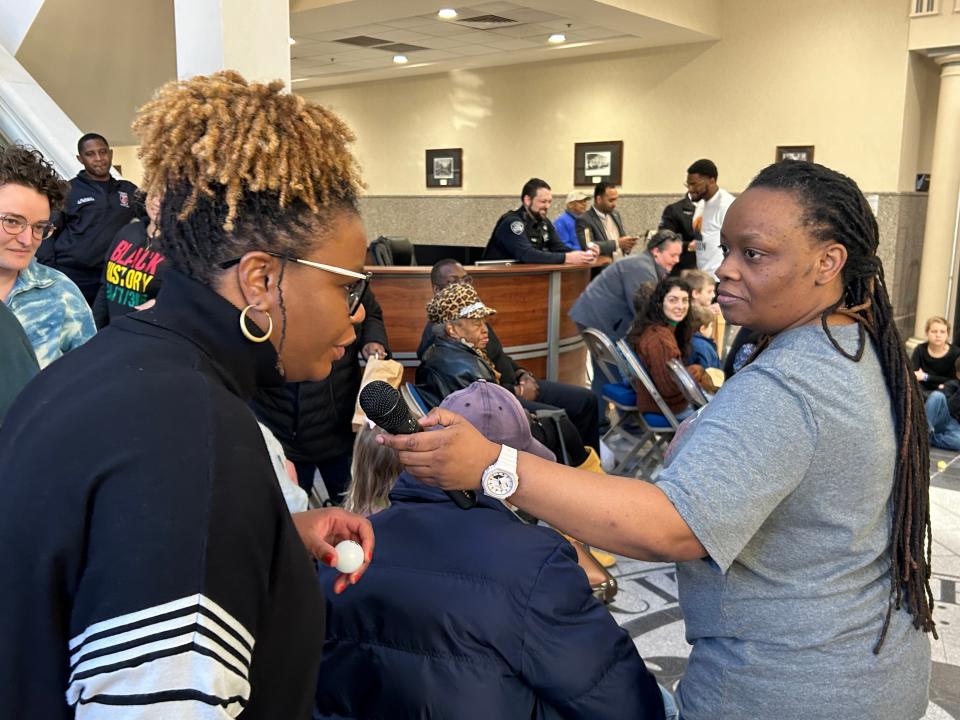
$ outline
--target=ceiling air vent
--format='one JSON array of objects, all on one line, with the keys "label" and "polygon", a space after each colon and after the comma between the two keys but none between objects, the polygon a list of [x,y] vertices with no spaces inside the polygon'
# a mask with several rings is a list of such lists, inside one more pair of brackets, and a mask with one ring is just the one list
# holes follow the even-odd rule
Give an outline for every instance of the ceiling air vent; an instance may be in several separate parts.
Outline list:
[{"label": "ceiling air vent", "polygon": [[486,14],[462,19],[455,22],[459,24],[481,29],[487,29],[506,25],[519,24],[517,21],[493,14]]},{"label": "ceiling air vent", "polygon": [[369,36],[361,36],[363,35],[344,38],[335,40],[335,42],[362,47],[373,47],[390,43],[391,41],[383,39],[374,38]]},{"label": "ceiling air vent", "polygon": [[379,45],[374,48],[375,49],[398,53],[408,53],[417,51],[426,50],[426,47],[403,43],[391,43],[384,45]]}]

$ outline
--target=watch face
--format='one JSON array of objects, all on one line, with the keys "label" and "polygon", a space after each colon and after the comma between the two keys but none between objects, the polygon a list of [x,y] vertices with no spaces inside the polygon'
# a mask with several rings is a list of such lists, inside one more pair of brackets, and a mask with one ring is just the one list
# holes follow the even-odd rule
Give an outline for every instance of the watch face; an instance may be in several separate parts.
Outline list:
[{"label": "watch face", "polygon": [[510,495],[514,490],[516,483],[515,477],[508,472],[501,470],[493,470],[484,480],[484,488],[487,494],[497,497],[505,497]]}]

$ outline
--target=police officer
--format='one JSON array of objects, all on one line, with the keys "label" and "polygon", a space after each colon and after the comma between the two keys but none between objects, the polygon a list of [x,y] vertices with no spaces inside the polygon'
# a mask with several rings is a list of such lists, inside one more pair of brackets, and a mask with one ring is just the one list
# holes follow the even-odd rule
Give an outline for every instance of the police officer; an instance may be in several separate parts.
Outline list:
[{"label": "police officer", "polygon": [[546,217],[552,201],[551,187],[544,181],[533,177],[523,187],[521,195],[522,205],[517,209],[509,212],[500,217],[484,251],[484,260],[514,260],[525,263],[589,265],[597,259],[598,251],[595,245],[587,250],[570,250],[559,238],[552,224]]}]

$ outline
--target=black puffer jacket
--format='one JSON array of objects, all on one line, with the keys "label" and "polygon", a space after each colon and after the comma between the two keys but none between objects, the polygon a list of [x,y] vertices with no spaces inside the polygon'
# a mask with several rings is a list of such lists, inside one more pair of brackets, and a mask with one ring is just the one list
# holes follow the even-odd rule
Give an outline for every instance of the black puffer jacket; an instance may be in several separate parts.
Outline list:
[{"label": "black puffer jacket", "polygon": [[378,342],[390,351],[381,308],[369,287],[362,301],[367,315],[364,323],[357,328],[357,339],[346,351],[343,358],[334,363],[330,374],[324,381],[289,383],[282,387],[259,390],[251,403],[252,408],[260,421],[270,428],[283,445],[288,458],[294,462],[318,462],[346,452],[352,447],[354,436],[351,423],[363,373],[358,361],[359,352],[367,343]]},{"label": "black puffer jacket", "polygon": [[447,395],[467,387],[472,383],[478,380],[497,382],[493,369],[472,348],[443,336],[438,335],[424,353],[416,373],[416,385],[425,403],[431,408],[438,406]]}]

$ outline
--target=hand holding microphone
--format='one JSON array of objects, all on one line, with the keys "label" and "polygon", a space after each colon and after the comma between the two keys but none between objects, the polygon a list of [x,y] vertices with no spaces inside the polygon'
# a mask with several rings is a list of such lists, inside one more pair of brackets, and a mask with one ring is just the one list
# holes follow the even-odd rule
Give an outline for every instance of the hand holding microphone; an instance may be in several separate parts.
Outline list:
[{"label": "hand holding microphone", "polygon": [[[409,409],[397,390],[383,380],[374,380],[366,385],[361,391],[359,397],[360,406],[371,421],[388,433],[395,435],[411,434],[421,432],[422,428],[412,416]],[[470,509],[476,505],[476,495],[474,491],[444,491],[460,509]]]}]

